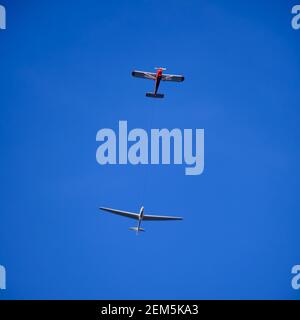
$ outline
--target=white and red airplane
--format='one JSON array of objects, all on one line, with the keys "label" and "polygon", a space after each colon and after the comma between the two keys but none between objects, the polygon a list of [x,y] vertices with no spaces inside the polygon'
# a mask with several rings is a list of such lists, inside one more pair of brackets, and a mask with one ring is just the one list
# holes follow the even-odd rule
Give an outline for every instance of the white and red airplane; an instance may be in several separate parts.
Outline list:
[{"label": "white and red airplane", "polygon": [[184,76],[181,75],[163,74],[163,71],[167,69],[166,68],[158,67],[154,68],[157,70],[156,73],[141,71],[134,71],[132,72],[132,76],[140,78],[148,79],[153,80],[155,81],[155,85],[154,92],[147,92],[146,95],[147,97],[158,98],[163,98],[164,94],[157,93],[160,83],[161,80],[164,81],[180,82],[184,81]]},{"label": "white and red airplane", "polygon": [[142,227],[141,229],[141,224],[143,220],[147,221],[151,221],[176,220],[180,220],[184,219],[182,217],[170,216],[149,215],[144,214],[144,207],[141,207],[140,211],[139,213],[135,213],[119,210],[108,208],[102,207],[98,208],[104,211],[119,215],[133,219],[138,220],[138,224],[137,227],[132,227],[128,229],[131,230],[136,231],[137,235],[140,231],[145,231]]}]

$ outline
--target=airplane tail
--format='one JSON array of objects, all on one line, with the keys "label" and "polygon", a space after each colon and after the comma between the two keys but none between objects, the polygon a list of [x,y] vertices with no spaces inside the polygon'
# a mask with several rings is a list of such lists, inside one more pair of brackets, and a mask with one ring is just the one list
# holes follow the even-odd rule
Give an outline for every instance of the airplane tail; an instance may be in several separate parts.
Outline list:
[{"label": "airplane tail", "polygon": [[156,98],[164,98],[164,94],[157,93],[155,94],[151,92],[147,92],[146,95],[147,97]]}]

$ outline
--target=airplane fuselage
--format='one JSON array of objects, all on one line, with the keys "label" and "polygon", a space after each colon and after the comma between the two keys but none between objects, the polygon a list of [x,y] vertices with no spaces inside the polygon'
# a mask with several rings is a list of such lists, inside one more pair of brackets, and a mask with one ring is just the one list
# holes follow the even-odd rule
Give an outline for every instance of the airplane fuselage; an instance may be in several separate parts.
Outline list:
[{"label": "airplane fuselage", "polygon": [[156,96],[159,86],[160,82],[162,78],[162,69],[158,69],[156,73],[155,85],[155,89],[154,93]]}]

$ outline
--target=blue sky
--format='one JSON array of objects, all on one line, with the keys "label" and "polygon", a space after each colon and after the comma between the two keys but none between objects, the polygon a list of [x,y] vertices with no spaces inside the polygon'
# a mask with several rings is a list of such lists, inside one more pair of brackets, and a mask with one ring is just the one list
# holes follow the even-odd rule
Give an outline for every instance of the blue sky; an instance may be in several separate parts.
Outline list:
[{"label": "blue sky", "polygon": [[[115,1],[77,0],[76,4],[69,1],[2,1],[7,11],[7,30],[0,32],[0,140],[1,146],[0,169],[1,184],[0,241],[0,263],[7,269],[7,291],[0,291],[1,299],[300,299],[300,292],[291,289],[291,267],[300,263],[299,246],[299,161],[299,114],[300,31],[291,29],[291,8],[297,1],[207,1]],[[119,120],[127,120],[129,128],[182,128],[205,128],[205,170],[200,176],[184,176],[184,166],[100,166],[96,161],[96,132],[102,128],[117,129]],[[183,222],[145,223],[146,232],[138,237],[127,228],[135,225],[135,221],[98,212],[98,206],[104,206],[136,211],[143,205],[148,213],[185,216]],[[154,66],[166,66],[169,73],[183,73],[187,79],[182,84],[162,83],[160,91],[166,94],[165,100],[147,99],[144,92],[152,90],[153,83],[130,77],[134,68],[152,71]]]}]

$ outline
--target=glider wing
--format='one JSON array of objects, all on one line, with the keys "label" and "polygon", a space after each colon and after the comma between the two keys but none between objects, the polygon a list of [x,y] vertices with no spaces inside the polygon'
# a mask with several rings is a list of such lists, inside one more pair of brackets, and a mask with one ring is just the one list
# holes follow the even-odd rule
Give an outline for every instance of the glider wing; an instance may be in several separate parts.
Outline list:
[{"label": "glider wing", "polygon": [[164,220],[180,220],[184,219],[181,217],[167,216],[151,215],[144,215],[143,218],[143,220],[153,221],[158,220],[156,221],[161,220],[161,221]]},{"label": "glider wing", "polygon": [[100,209],[104,211],[119,215],[130,218],[138,220],[139,218],[139,214],[125,211],[117,210],[114,209],[101,207]]}]

